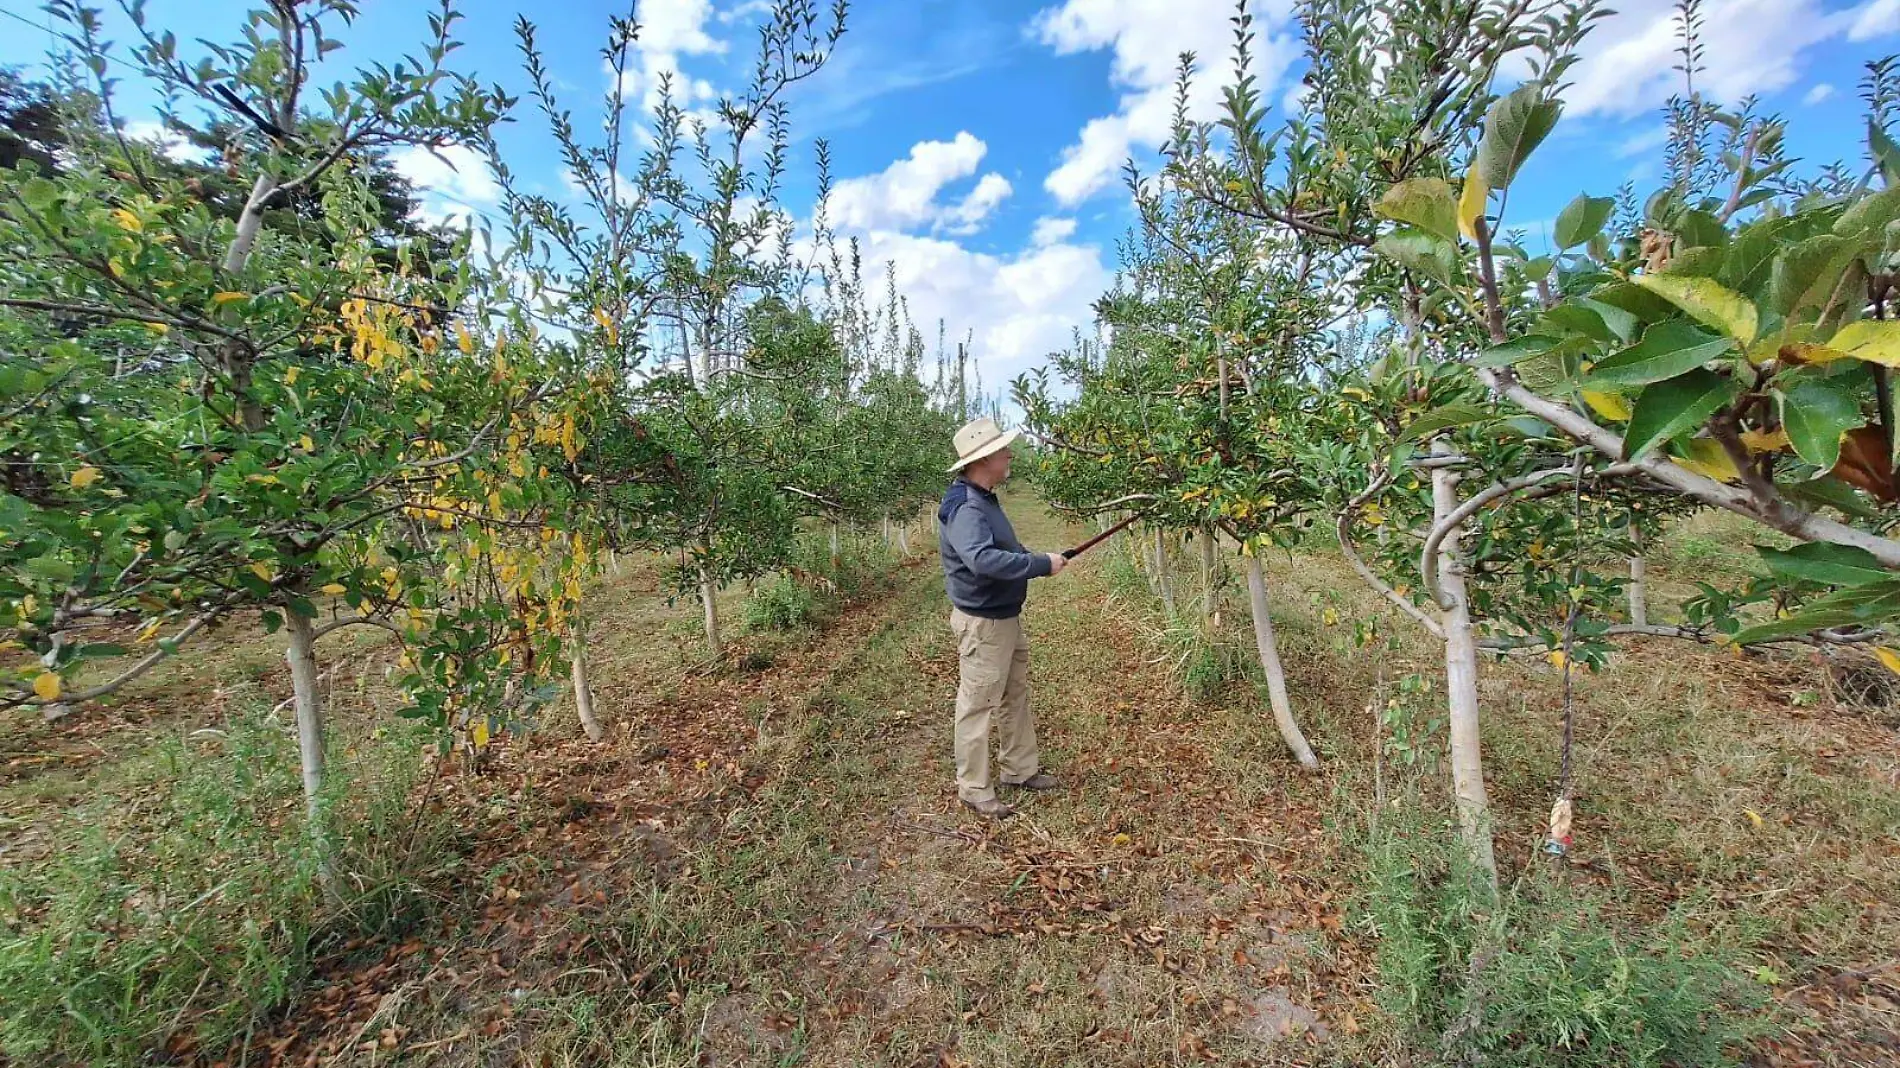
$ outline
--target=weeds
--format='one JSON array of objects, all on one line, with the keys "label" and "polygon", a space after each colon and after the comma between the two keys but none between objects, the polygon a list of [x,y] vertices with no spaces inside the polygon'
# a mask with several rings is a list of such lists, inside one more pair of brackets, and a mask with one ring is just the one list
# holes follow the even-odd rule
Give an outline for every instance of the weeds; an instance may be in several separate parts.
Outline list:
[{"label": "weeds", "polygon": [[1434,1050],[1450,1061],[1474,1058],[1491,1065],[1692,1066],[1732,1064],[1731,1052],[1760,1030],[1750,1017],[1763,1003],[1761,987],[1741,971],[1744,936],[1733,927],[1701,928],[1694,903],[1681,903],[1639,935],[1620,930],[1602,893],[1538,866],[1494,901],[1487,883],[1463,868],[1463,852],[1448,821],[1431,822],[1422,799],[1415,796],[1383,813],[1362,839],[1368,881],[1357,902],[1358,922],[1377,938],[1378,1000],[1400,1042],[1420,1051]]},{"label": "weeds", "polygon": [[122,769],[127,781],[111,793],[144,799],[128,823],[114,822],[118,796],[104,796],[79,810],[70,846],[39,866],[0,870],[0,1039],[0,1051],[19,1064],[131,1065],[194,1048],[218,1049],[239,1039],[260,1017],[292,999],[309,973],[313,954],[326,940],[392,933],[423,916],[427,901],[413,873],[447,851],[442,828],[415,824],[407,800],[414,782],[415,746],[388,739],[351,775],[341,766],[331,785],[333,796],[360,799],[350,812],[338,810],[337,878],[329,901],[318,881],[318,853],[304,834],[294,740],[255,716],[211,741],[164,743],[149,761]]},{"label": "weeds", "polygon": [[743,610],[743,623],[748,630],[790,630],[809,623],[816,612],[817,602],[814,593],[787,574],[778,574],[760,584],[746,601]]}]

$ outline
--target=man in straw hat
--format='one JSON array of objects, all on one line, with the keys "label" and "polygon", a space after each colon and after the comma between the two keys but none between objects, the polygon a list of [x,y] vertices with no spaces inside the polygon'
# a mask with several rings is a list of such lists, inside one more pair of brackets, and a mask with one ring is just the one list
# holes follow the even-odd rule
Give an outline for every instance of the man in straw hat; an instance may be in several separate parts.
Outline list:
[{"label": "man in straw hat", "polygon": [[992,418],[981,418],[964,425],[953,438],[959,459],[949,470],[958,475],[945,494],[939,511],[941,556],[947,593],[953,606],[950,625],[958,643],[960,670],[954,732],[957,787],[962,803],[982,815],[999,819],[1013,815],[1013,808],[998,799],[990,776],[989,735],[992,718],[998,721],[1000,780],[1004,785],[1037,791],[1055,789],[1056,779],[1040,770],[1034,718],[1029,706],[1027,682],[1029,648],[1020,618],[1030,579],[1058,574],[1068,561],[1058,553],[1031,553],[1021,545],[994,492],[1009,474],[1016,431],[1003,431]]}]

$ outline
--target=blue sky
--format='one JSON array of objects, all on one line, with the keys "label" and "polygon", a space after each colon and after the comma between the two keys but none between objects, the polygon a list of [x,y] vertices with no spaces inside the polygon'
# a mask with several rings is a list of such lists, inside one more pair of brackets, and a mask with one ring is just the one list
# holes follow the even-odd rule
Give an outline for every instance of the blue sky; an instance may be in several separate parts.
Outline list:
[{"label": "blue sky", "polygon": [[[859,0],[831,64],[791,97],[796,144],[786,206],[803,219],[810,214],[813,137],[830,141],[838,187],[832,211],[841,231],[863,240],[867,264],[895,260],[897,279],[928,335],[942,316],[953,339],[971,331],[987,383],[997,386],[1066,343],[1114,272],[1115,244],[1132,219],[1118,172],[1128,156],[1148,164],[1167,124],[1174,56],[1194,49],[1212,73],[1196,88],[1195,107],[1210,115],[1229,62],[1231,0]],[[1855,91],[1865,60],[1900,51],[1900,0],[1705,0],[1706,91],[1729,103],[1749,94],[1791,119],[1790,153],[1815,163],[1860,156],[1861,107]],[[1628,179],[1643,191],[1661,172],[1660,105],[1678,86],[1672,0],[1621,0],[1588,42],[1560,125],[1514,188],[1507,223],[1539,231],[1577,191],[1609,194]],[[547,60],[580,121],[595,120],[608,77],[599,54],[609,13],[626,11],[623,3],[465,0],[458,67],[519,94],[525,86],[511,24],[523,12],[538,23]],[[643,0],[634,91],[643,91],[660,71],[673,71],[695,103],[739,84],[750,57],[758,0]],[[430,3],[369,0],[334,61],[390,60],[423,41]],[[1301,71],[1289,0],[1256,2],[1260,78],[1277,105],[1289,105]],[[420,154],[402,161],[413,176],[433,189],[429,210],[444,215],[492,210],[497,191],[475,165],[456,173]],[[225,0],[150,0],[150,21],[190,37],[230,38],[246,5]],[[552,191],[564,188],[552,144],[526,102],[501,139],[516,172]],[[0,0],[0,65],[38,67],[51,41],[44,15],[24,0]],[[128,85],[124,114],[148,122],[151,98]]]}]

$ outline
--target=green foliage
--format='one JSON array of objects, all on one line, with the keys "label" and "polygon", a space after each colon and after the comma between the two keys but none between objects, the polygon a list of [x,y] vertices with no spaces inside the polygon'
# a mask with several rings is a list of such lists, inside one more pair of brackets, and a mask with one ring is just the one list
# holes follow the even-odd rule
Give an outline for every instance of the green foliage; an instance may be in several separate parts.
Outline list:
[{"label": "green foliage", "polygon": [[788,574],[778,574],[759,584],[745,602],[742,621],[749,630],[789,630],[806,624],[813,619],[817,602],[813,592]]},{"label": "green foliage", "polygon": [[1448,825],[1433,825],[1415,804],[1382,811],[1362,842],[1369,879],[1355,906],[1356,919],[1376,940],[1380,1007],[1405,1044],[1455,1061],[1472,1056],[1487,1064],[1535,1066],[1711,1066],[1733,1064],[1734,1051],[1756,1031],[1746,1017],[1765,1001],[1761,987],[1745,974],[1740,933],[1727,929],[1705,929],[1693,903],[1685,902],[1639,935],[1614,918],[1612,901],[1578,881],[1534,870],[1497,900],[1486,882],[1468,869]]},{"label": "green foliage", "polygon": [[410,797],[421,763],[413,734],[365,743],[354,773],[335,776],[325,801],[336,809],[333,894],[320,887],[320,852],[293,815],[301,805],[294,741],[263,716],[239,719],[220,737],[165,742],[154,757],[122,773],[147,802],[134,817],[116,810],[114,799],[90,803],[71,818],[73,839],[52,858],[0,868],[0,1032],[0,1051],[15,1064],[140,1065],[168,1048],[220,1049],[293,997],[307,980],[316,949],[335,940],[400,932],[432,907],[421,881],[446,859],[445,827],[415,814]]}]

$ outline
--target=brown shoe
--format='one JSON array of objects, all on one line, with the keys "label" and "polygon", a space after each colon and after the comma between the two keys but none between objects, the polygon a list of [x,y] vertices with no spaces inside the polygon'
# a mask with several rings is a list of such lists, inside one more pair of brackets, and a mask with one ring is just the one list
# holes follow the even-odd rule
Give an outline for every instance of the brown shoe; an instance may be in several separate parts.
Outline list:
[{"label": "brown shoe", "polygon": [[1014,815],[1014,808],[996,799],[991,799],[983,801],[973,801],[966,799],[960,799],[964,806],[985,817],[1000,820],[1007,819]]},{"label": "brown shoe", "polygon": [[1022,782],[1013,782],[1004,781],[1003,785],[1037,792],[1055,790],[1059,784],[1055,777],[1046,773],[1038,772]]}]

